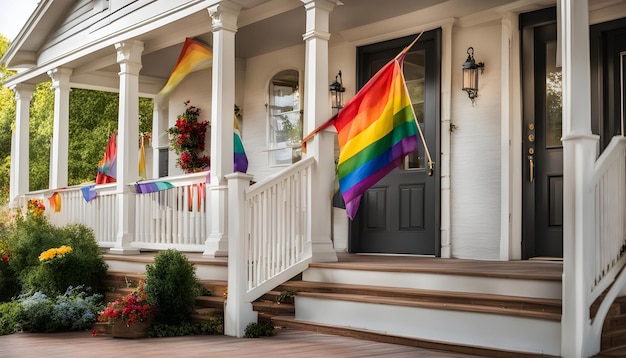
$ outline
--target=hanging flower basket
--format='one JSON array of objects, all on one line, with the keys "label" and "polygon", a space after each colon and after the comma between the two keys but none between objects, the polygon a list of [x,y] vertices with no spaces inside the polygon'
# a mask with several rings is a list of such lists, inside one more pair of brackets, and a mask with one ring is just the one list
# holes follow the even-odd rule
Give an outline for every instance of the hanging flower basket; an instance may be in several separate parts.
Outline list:
[{"label": "hanging flower basket", "polygon": [[208,121],[200,122],[198,120],[200,109],[194,106],[189,106],[190,101],[185,101],[185,112],[178,116],[174,127],[169,128],[167,132],[169,135],[169,148],[178,154],[177,165],[186,173],[192,173],[198,170],[202,170],[210,164],[209,157],[201,154],[205,149],[205,135],[208,124]]}]

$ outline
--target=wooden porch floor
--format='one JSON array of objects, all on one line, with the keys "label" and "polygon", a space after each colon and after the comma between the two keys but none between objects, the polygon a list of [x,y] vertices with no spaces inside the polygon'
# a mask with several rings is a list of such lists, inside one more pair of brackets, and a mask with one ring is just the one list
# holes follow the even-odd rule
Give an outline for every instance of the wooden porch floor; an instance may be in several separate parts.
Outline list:
[{"label": "wooden porch floor", "polygon": [[[324,263],[312,263],[311,267],[348,268],[355,270],[363,270],[401,272],[413,272],[490,277],[545,280],[552,281],[561,281],[563,269],[562,261],[554,260],[529,260],[495,261],[460,259],[451,259],[417,256],[356,254],[338,253],[338,262]],[[187,253],[188,260],[196,265],[206,265],[227,266],[229,260],[225,257],[211,258],[204,256],[200,253]],[[125,256],[108,254],[104,255],[105,259],[110,259],[146,263],[151,263],[157,251],[144,251],[137,255],[131,255]]]},{"label": "wooden porch floor", "polygon": [[278,330],[275,336],[252,339],[236,338],[225,336],[196,336],[136,339],[120,339],[105,335],[91,336],[90,332],[36,333],[22,333],[0,336],[0,358],[36,358],[44,356],[50,358],[81,357],[99,358],[122,357],[227,357],[231,358],[244,357],[368,357],[408,357],[457,358],[470,358],[479,356],[425,349],[401,345],[369,341],[346,337],[328,335],[296,330],[284,329]]}]

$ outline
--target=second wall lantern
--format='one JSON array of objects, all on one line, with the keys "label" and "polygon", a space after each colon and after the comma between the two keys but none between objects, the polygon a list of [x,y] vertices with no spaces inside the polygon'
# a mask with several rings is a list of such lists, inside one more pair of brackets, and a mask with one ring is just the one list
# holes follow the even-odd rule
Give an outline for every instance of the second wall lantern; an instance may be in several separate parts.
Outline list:
[{"label": "second wall lantern", "polygon": [[462,86],[462,90],[467,92],[470,99],[474,103],[475,99],[478,95],[478,73],[480,69],[481,75],[484,71],[484,63],[482,62],[476,63],[474,57],[474,51],[473,47],[469,47],[467,51],[468,56],[465,62],[462,66],[463,80]]}]

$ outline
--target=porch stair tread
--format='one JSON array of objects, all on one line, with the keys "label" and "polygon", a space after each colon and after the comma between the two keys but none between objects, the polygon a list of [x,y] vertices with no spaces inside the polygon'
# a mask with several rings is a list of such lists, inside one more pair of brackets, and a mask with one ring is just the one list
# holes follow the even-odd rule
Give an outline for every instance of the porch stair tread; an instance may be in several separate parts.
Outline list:
[{"label": "porch stair tread", "polygon": [[276,288],[280,290],[291,290],[297,292],[297,295],[306,295],[313,297],[375,303],[446,309],[453,309],[467,311],[514,315],[553,320],[561,320],[561,300],[553,299],[511,296],[491,294],[404,288],[348,284],[305,281],[288,281]]},{"label": "porch stair tread", "polygon": [[623,346],[618,346],[603,350],[598,354],[593,357],[595,358],[609,358],[622,357],[626,357],[626,345],[621,345]]},{"label": "porch stair tread", "polygon": [[309,297],[320,298],[330,300],[337,300],[388,305],[395,305],[409,307],[414,307],[463,311],[469,312],[499,314],[549,320],[557,321],[561,321],[561,313],[542,311],[528,310],[513,308],[491,305],[454,303],[442,301],[421,301],[404,298],[360,295],[354,294],[325,293],[309,292],[301,292],[297,294],[304,297]]},{"label": "porch stair tread", "polygon": [[492,349],[464,344],[460,345],[450,343],[389,334],[385,332],[381,332],[346,326],[331,325],[297,319],[292,316],[274,316],[271,318],[274,325],[279,327],[314,332],[324,334],[329,334],[386,343],[399,344],[426,349],[446,351],[487,357],[510,358],[553,357],[555,356],[515,351]]}]

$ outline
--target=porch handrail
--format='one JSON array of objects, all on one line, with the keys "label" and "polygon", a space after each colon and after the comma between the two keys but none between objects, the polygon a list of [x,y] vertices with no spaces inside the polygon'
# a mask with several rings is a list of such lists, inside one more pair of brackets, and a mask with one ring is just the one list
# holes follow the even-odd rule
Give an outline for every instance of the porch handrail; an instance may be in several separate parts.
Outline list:
[{"label": "porch handrail", "polygon": [[192,252],[202,252],[207,234],[210,230],[208,226],[208,219],[210,206],[207,202],[206,188],[208,179],[208,172],[201,172],[182,175],[142,181],[138,183],[146,184],[164,182],[171,184],[172,188],[149,193],[135,195],[135,233],[133,247],[141,249],[165,249],[174,248],[181,251]]},{"label": "porch handrail", "polygon": [[[229,264],[245,268],[245,272],[241,272],[242,282],[236,285],[241,288],[238,294],[244,302],[252,302],[273,288],[305,270],[311,259],[310,238],[306,219],[310,209],[310,182],[315,161],[314,157],[307,157],[273,176],[251,186],[246,182],[239,199],[230,194],[230,205],[241,205],[237,222],[241,226],[239,242],[241,255],[237,255],[230,249]],[[229,178],[229,194],[236,185],[237,179],[241,182],[246,178]],[[240,263],[232,262],[235,256],[239,257]],[[232,275],[229,270],[229,280]]]},{"label": "porch handrail", "polygon": [[626,271],[622,269],[626,266],[626,255],[624,255],[626,246],[626,137],[616,136],[611,141],[607,147],[596,161],[594,166],[592,181],[595,208],[594,231],[593,279],[588,309],[602,295],[604,295],[591,324],[592,333],[595,339],[599,339],[605,318],[612,303],[626,283]]}]

